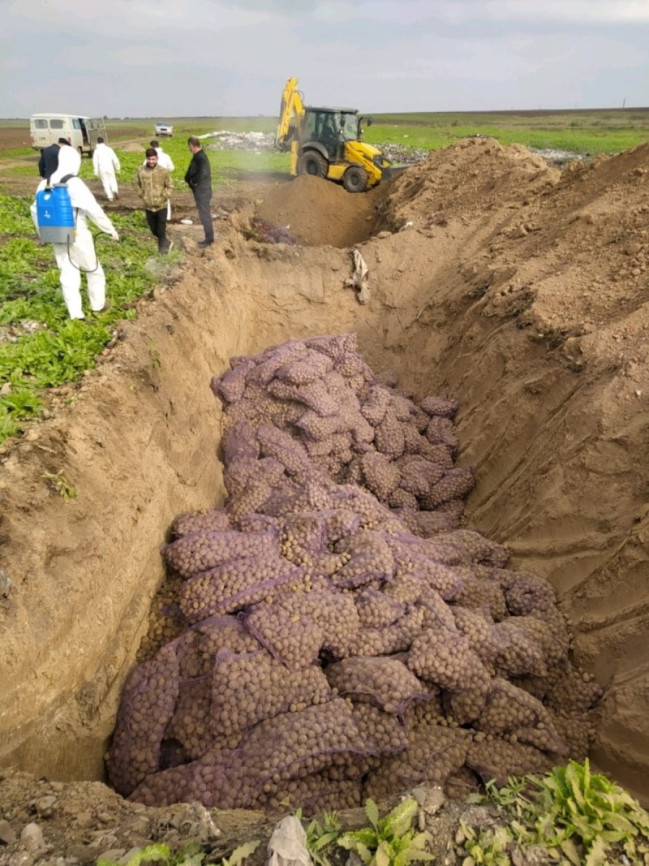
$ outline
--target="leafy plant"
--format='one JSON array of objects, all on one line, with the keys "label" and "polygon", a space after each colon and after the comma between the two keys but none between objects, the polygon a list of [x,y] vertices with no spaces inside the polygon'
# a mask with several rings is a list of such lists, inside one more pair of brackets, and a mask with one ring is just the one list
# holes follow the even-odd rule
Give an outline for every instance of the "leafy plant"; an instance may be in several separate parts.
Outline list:
[{"label": "leafy plant", "polygon": [[[492,783],[487,784],[488,797],[511,814],[510,831],[513,839],[523,846],[540,845],[555,850],[565,863],[588,866],[620,861],[615,852],[623,852],[631,863],[649,863],[649,814],[624,790],[601,774],[591,774],[588,758],[583,765],[574,761],[555,768],[543,777],[533,776],[524,777],[525,788],[520,782],[511,780],[500,790]],[[615,860],[606,859],[615,855]]]},{"label": "leafy plant", "polygon": [[366,866],[404,866],[408,863],[433,860],[433,856],[425,848],[431,837],[427,832],[416,832],[413,828],[413,822],[418,812],[418,803],[412,798],[407,798],[382,818],[380,818],[377,804],[371,799],[367,800],[365,810],[370,826],[362,829],[344,833],[337,841],[338,846],[355,852]]},{"label": "leafy plant", "polygon": [[462,866],[478,866],[478,864],[485,864],[485,866],[509,866],[511,861],[506,849],[512,840],[507,828],[501,827],[494,829],[478,829],[467,825],[464,821],[459,821],[465,838],[464,847],[467,855],[462,861]]},{"label": "leafy plant", "polygon": [[[186,845],[174,855],[167,844],[163,843],[152,844],[135,853],[128,861],[126,866],[141,866],[141,864],[158,863],[162,866],[203,866],[207,855],[198,842],[192,841]],[[260,841],[250,841],[238,846],[229,857],[222,859],[220,866],[238,866],[258,848]],[[117,861],[102,859],[98,859],[96,866],[122,866]]]},{"label": "leafy plant", "polygon": [[59,470],[56,474],[48,471],[43,472],[41,476],[43,480],[49,483],[52,489],[64,499],[71,499],[76,498],[77,494],[76,488],[72,485],[63,473],[63,470]]},{"label": "leafy plant", "polygon": [[[321,822],[316,819],[311,820],[306,829],[306,840],[307,848],[312,859],[319,866],[329,866],[330,862],[329,856],[341,834],[341,828],[336,811],[324,814]],[[301,817],[301,810],[298,810],[297,817]]]}]

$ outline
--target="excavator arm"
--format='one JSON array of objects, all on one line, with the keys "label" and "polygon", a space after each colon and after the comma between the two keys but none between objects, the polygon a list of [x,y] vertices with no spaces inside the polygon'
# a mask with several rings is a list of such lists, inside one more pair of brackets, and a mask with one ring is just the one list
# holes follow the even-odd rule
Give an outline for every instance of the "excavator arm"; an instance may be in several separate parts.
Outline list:
[{"label": "excavator arm", "polygon": [[302,96],[297,87],[298,78],[288,78],[282,96],[280,110],[279,121],[276,138],[276,146],[283,151],[293,150],[299,136],[299,129],[301,121],[305,113],[305,108]]}]

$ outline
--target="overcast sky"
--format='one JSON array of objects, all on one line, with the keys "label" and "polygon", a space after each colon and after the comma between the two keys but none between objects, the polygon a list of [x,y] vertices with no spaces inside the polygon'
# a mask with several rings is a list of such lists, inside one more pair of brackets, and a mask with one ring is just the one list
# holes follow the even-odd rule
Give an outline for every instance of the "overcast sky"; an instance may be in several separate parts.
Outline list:
[{"label": "overcast sky", "polygon": [[343,105],[369,112],[448,111],[527,109],[635,107],[649,105],[649,0],[0,0],[0,117],[26,117],[35,112],[55,111],[114,117],[148,117],[276,115],[285,79],[296,76],[307,104]]}]

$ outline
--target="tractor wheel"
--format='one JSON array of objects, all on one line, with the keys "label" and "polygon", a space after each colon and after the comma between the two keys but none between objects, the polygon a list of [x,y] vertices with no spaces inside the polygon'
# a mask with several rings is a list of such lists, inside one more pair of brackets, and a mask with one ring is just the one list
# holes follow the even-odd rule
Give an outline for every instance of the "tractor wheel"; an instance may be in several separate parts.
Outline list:
[{"label": "tractor wheel", "polygon": [[351,193],[362,192],[367,188],[368,174],[366,170],[360,166],[352,165],[345,172],[343,176],[343,185],[346,191]]},{"label": "tractor wheel", "polygon": [[306,174],[326,179],[328,171],[328,164],[324,157],[316,151],[306,151],[300,158],[298,164],[298,175],[302,175]]}]

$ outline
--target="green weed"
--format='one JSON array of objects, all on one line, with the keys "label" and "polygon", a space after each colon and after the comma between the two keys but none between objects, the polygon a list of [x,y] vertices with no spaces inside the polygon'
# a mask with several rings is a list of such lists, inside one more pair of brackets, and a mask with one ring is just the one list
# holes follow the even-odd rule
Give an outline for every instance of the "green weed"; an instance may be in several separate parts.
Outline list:
[{"label": "green weed", "polygon": [[336,844],[344,849],[353,851],[366,866],[404,866],[409,863],[434,860],[433,856],[425,849],[430,839],[428,832],[416,832],[412,826],[418,812],[418,803],[412,798],[407,798],[381,819],[377,804],[371,799],[367,800],[365,810],[370,826],[359,830],[349,831],[338,838]]},{"label": "green weed", "polygon": [[53,491],[66,500],[72,499],[77,497],[77,493],[76,488],[72,485],[64,474],[62,469],[55,473],[47,471],[42,473],[41,478],[47,482]]},{"label": "green weed", "polygon": [[[190,842],[174,855],[171,851],[169,846],[163,843],[152,844],[140,850],[129,859],[126,866],[141,866],[141,864],[149,864],[156,863],[160,866],[203,866],[206,862],[207,855],[198,842]],[[220,866],[239,866],[243,861],[254,853],[260,843],[256,841],[251,841],[238,846],[229,857],[220,860]],[[119,862],[111,860],[99,859],[96,866],[120,866]],[[211,859],[209,863],[215,863]]]},{"label": "green weed", "polygon": [[[623,855],[631,864],[649,863],[649,814],[624,790],[601,774],[592,774],[587,758],[583,764],[573,761],[558,767],[541,777],[533,775],[511,780],[500,789],[493,783],[487,783],[487,800],[496,804],[506,815],[508,840],[524,849],[539,845],[551,852],[558,862],[575,866],[597,866],[623,862]],[[504,854],[503,837],[486,836],[474,833],[467,835],[466,849],[469,860],[465,864],[510,862],[484,858]],[[469,802],[484,802],[484,798],[470,797]]]}]

